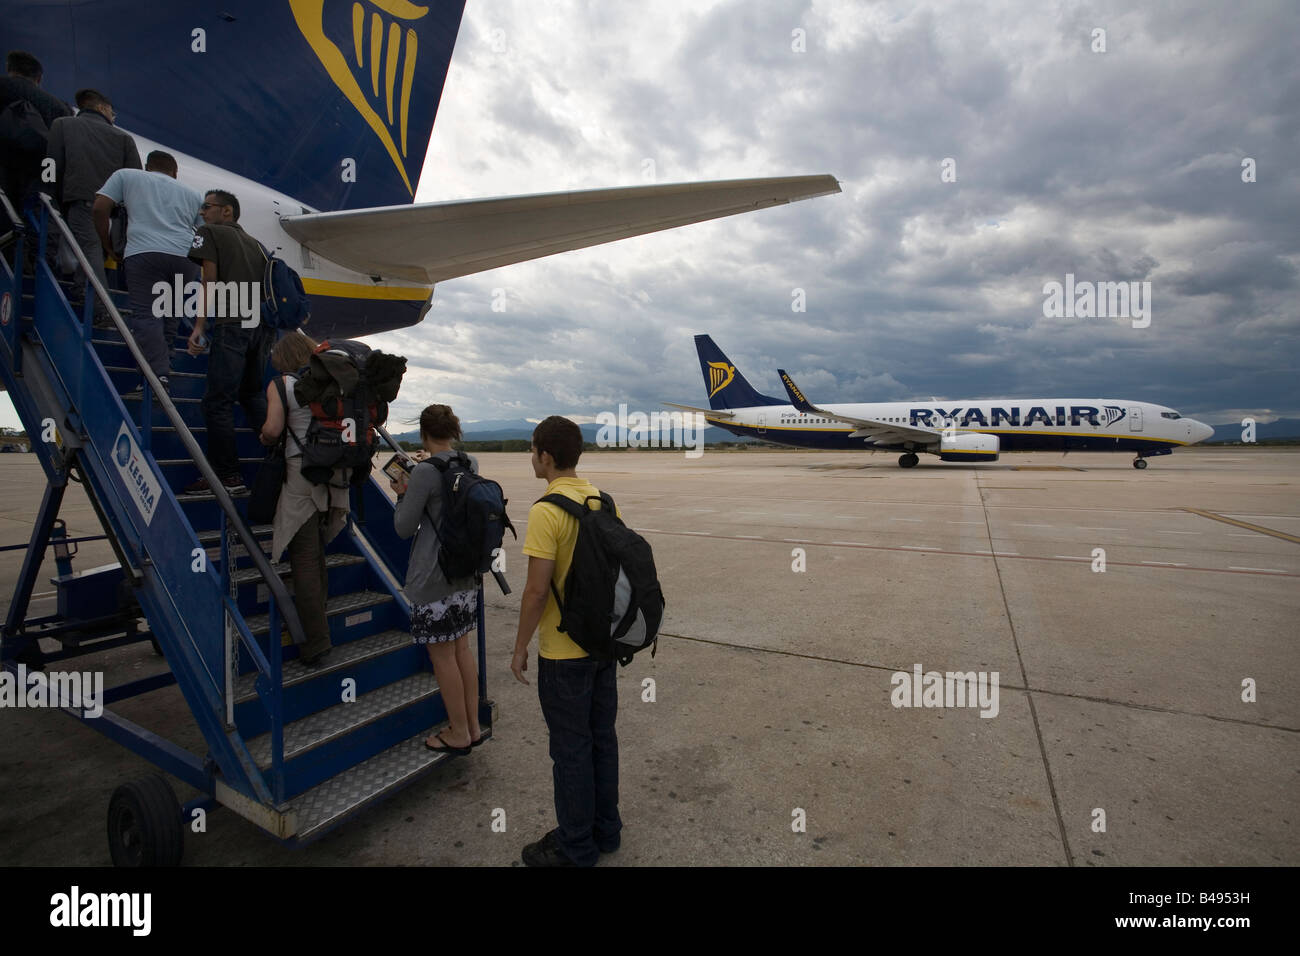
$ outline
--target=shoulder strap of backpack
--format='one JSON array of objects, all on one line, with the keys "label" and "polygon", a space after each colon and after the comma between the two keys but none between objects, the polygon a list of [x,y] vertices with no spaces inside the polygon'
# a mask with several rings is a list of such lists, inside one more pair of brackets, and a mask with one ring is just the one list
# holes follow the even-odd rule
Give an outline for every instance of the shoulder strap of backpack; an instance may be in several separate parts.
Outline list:
[{"label": "shoulder strap of backpack", "polygon": [[[553,493],[538,499],[536,503],[549,503],[555,505],[572,517],[580,521],[584,513],[590,510],[586,507],[586,502],[592,499],[590,495],[580,504],[565,496]],[[563,603],[553,578],[551,579],[550,586],[557,605],[563,615]],[[611,509],[614,502],[601,492],[601,499],[603,504],[608,498],[608,504]]]},{"label": "shoulder strap of backpack", "polygon": [[304,451],[302,444],[292,429],[290,422],[290,415],[291,411],[288,406],[286,388],[283,375],[277,375],[274,379],[275,384],[282,403],[284,419],[284,431],[281,437],[281,443],[287,444],[287,438],[292,437],[300,452]]},{"label": "shoulder strap of backpack", "polygon": [[534,503],[550,503],[559,507],[565,512],[576,519],[580,520],[586,508],[585,500],[581,505],[566,496],[552,493],[539,499]]}]

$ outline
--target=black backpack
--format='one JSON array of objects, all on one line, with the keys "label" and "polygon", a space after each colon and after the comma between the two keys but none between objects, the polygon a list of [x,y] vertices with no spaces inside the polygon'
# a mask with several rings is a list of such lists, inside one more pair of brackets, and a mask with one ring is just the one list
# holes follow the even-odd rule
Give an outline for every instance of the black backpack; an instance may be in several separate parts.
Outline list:
[{"label": "black backpack", "polygon": [[463,452],[455,452],[449,459],[436,456],[426,460],[442,473],[442,506],[436,534],[439,543],[438,564],[447,580],[492,573],[505,594],[511,591],[503,576],[492,567],[495,556],[502,546],[504,531],[508,528],[517,540],[517,534],[505,511],[507,502],[498,483],[473,472],[469,458]]},{"label": "black backpack", "polygon": [[379,448],[376,428],[387,420],[388,402],[395,398],[405,366],[405,359],[372,350],[363,343],[347,340],[320,343],[306,369],[300,371],[295,387],[295,395],[300,405],[310,406],[312,417],[302,444],[302,475],[313,483],[328,484],[335,468],[349,468],[351,484],[361,485],[370,473],[373,457]]},{"label": "black backpack", "polygon": [[32,103],[25,99],[17,99],[0,109],[0,142],[15,159],[27,164],[34,163],[39,164],[46,154],[49,130],[42,115]]},{"label": "black backpack", "polygon": [[617,660],[621,666],[629,663],[636,652],[652,645],[651,657],[657,650],[657,638],[665,602],[658,580],[650,545],[638,534],[627,527],[617,515],[614,500],[603,492],[599,493],[600,509],[590,509],[586,503],[594,499],[590,496],[580,504],[558,493],[545,496],[538,501],[555,504],[580,523],[572,560],[565,582],[566,601],[561,600],[553,580],[550,585],[561,614],[559,629],[596,661]]}]

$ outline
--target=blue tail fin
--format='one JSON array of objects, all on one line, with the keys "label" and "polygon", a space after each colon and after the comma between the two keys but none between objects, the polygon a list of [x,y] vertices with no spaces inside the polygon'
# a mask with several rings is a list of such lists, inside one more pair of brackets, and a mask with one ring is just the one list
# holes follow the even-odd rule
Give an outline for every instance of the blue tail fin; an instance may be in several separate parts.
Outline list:
[{"label": "blue tail fin", "polygon": [[694,337],[711,409],[719,409],[788,404],[785,400],[757,392],[707,334],[699,334]]},{"label": "blue tail fin", "polygon": [[0,0],[8,47],[30,51],[44,66],[43,88],[71,104],[77,89],[90,86],[110,97],[123,128],[287,194],[323,211],[412,202],[463,12],[464,0],[416,3],[403,0],[175,0],[143,6],[136,0],[27,3]]}]

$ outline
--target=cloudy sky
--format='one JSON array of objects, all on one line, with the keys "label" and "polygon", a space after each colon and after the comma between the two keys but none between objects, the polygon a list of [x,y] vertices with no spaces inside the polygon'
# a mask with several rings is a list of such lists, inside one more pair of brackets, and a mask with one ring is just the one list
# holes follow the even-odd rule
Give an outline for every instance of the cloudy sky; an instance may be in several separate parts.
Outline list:
[{"label": "cloudy sky", "polygon": [[[1051,395],[1149,400],[1214,423],[1300,417],[1300,271],[1300,57],[1300,5],[1284,2],[1176,2],[870,3],[814,0],[551,0],[469,0],[416,198],[428,201],[615,186],[656,183],[829,172],[843,184],[837,195],[574,252],[442,283],[424,324],[371,341],[413,362],[396,416],[409,419],[428,401],[449,401],[466,421],[566,414],[584,421],[621,404],[651,412],[664,400],[702,404],[705,394],[691,337],[708,331],[758,389],[783,395],[774,369],[785,366],[815,402]],[[1150,327],[1137,329],[1128,318],[1046,318],[1043,287],[1068,275],[1091,282],[1150,282]],[[491,310],[495,289],[506,289],[506,312]],[[806,312],[791,311],[794,289],[804,290]],[[1253,160],[1256,182],[1242,182],[1245,159]],[[948,158],[956,181],[942,181]]]},{"label": "cloudy sky", "polygon": [[[658,182],[831,172],[844,193],[514,266],[439,284],[431,317],[414,330],[383,336],[384,345],[412,357],[411,405],[447,400],[468,420],[568,414],[581,419],[618,405],[654,411],[662,400],[701,403],[705,395],[691,336],[708,331],[758,389],[783,395],[774,370],[785,366],[817,402],[1051,394],[1127,398],[1164,403],[1211,422],[1298,416],[1300,216],[1300,59],[1294,55],[1300,10],[1294,3],[962,3],[884,3],[741,0],[638,3],[471,0],[467,7],[417,196],[424,201],[644,183],[648,159]],[[1151,282],[1151,325],[1137,330],[1128,318],[1045,318],[1043,285],[1069,273],[1081,280]],[[506,288],[507,312],[492,312],[492,292]],[[807,311],[791,311],[795,288],[805,290]],[[1253,159],[1256,182],[1242,182],[1245,158]],[[947,158],[954,160],[956,182],[941,181]]]}]

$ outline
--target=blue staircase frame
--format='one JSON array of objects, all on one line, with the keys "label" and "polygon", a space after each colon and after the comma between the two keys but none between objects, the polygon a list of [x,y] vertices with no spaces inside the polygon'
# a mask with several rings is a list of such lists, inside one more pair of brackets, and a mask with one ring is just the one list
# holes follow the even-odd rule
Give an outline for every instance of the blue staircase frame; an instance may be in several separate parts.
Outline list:
[{"label": "blue staircase frame", "polygon": [[[263,551],[261,541],[211,468],[191,428],[142,357],[112,297],[89,268],[68,228],[46,195],[26,210],[26,224],[0,191],[1,211],[17,234],[12,257],[0,257],[0,373],[48,480],[0,642],[0,665],[13,671],[19,663],[63,659],[77,651],[44,656],[35,640],[42,633],[26,615],[69,480],[82,482],[150,628],[86,644],[86,653],[135,640],[155,639],[171,671],[107,690],[103,716],[67,711],[202,793],[183,810],[225,804],[287,843],[300,837],[290,806],[294,796],[383,752],[446,716],[437,689],[420,691],[420,702],[354,731],[352,742],[318,747],[286,771],[286,692],[281,625],[296,645],[303,640],[302,626],[281,575]],[[368,576],[373,600],[390,602],[356,615],[377,628],[409,630],[410,607],[402,591],[410,546],[392,530],[393,504],[373,476],[354,492],[343,557]],[[172,684],[177,684],[210,750],[204,759],[109,710],[106,705]],[[45,250],[48,231],[55,230],[75,252],[88,279],[84,310],[76,316],[44,256],[37,256],[33,276],[23,277],[24,247],[32,238],[25,225],[34,230],[38,249]],[[95,346],[94,302],[103,303],[145,389],[134,419]],[[195,467],[212,488],[211,503],[182,502],[152,451],[159,426],[178,437],[191,460],[168,463]],[[487,700],[485,623],[481,587],[477,631],[481,721],[490,727],[495,707]],[[210,541],[200,540],[194,516],[215,506],[220,557],[208,560]],[[379,685],[406,672],[377,658],[356,671]],[[256,759],[248,739],[263,730],[270,731],[270,761]],[[421,648],[396,652],[407,670],[430,669]],[[294,714],[310,709],[322,694],[295,686]],[[241,673],[251,661],[256,705],[246,696],[238,703]],[[233,580],[237,547],[256,573]],[[250,611],[265,602],[266,618],[255,637]],[[311,832],[312,840],[352,814],[343,812]],[[355,629],[351,616],[332,634]]]}]

